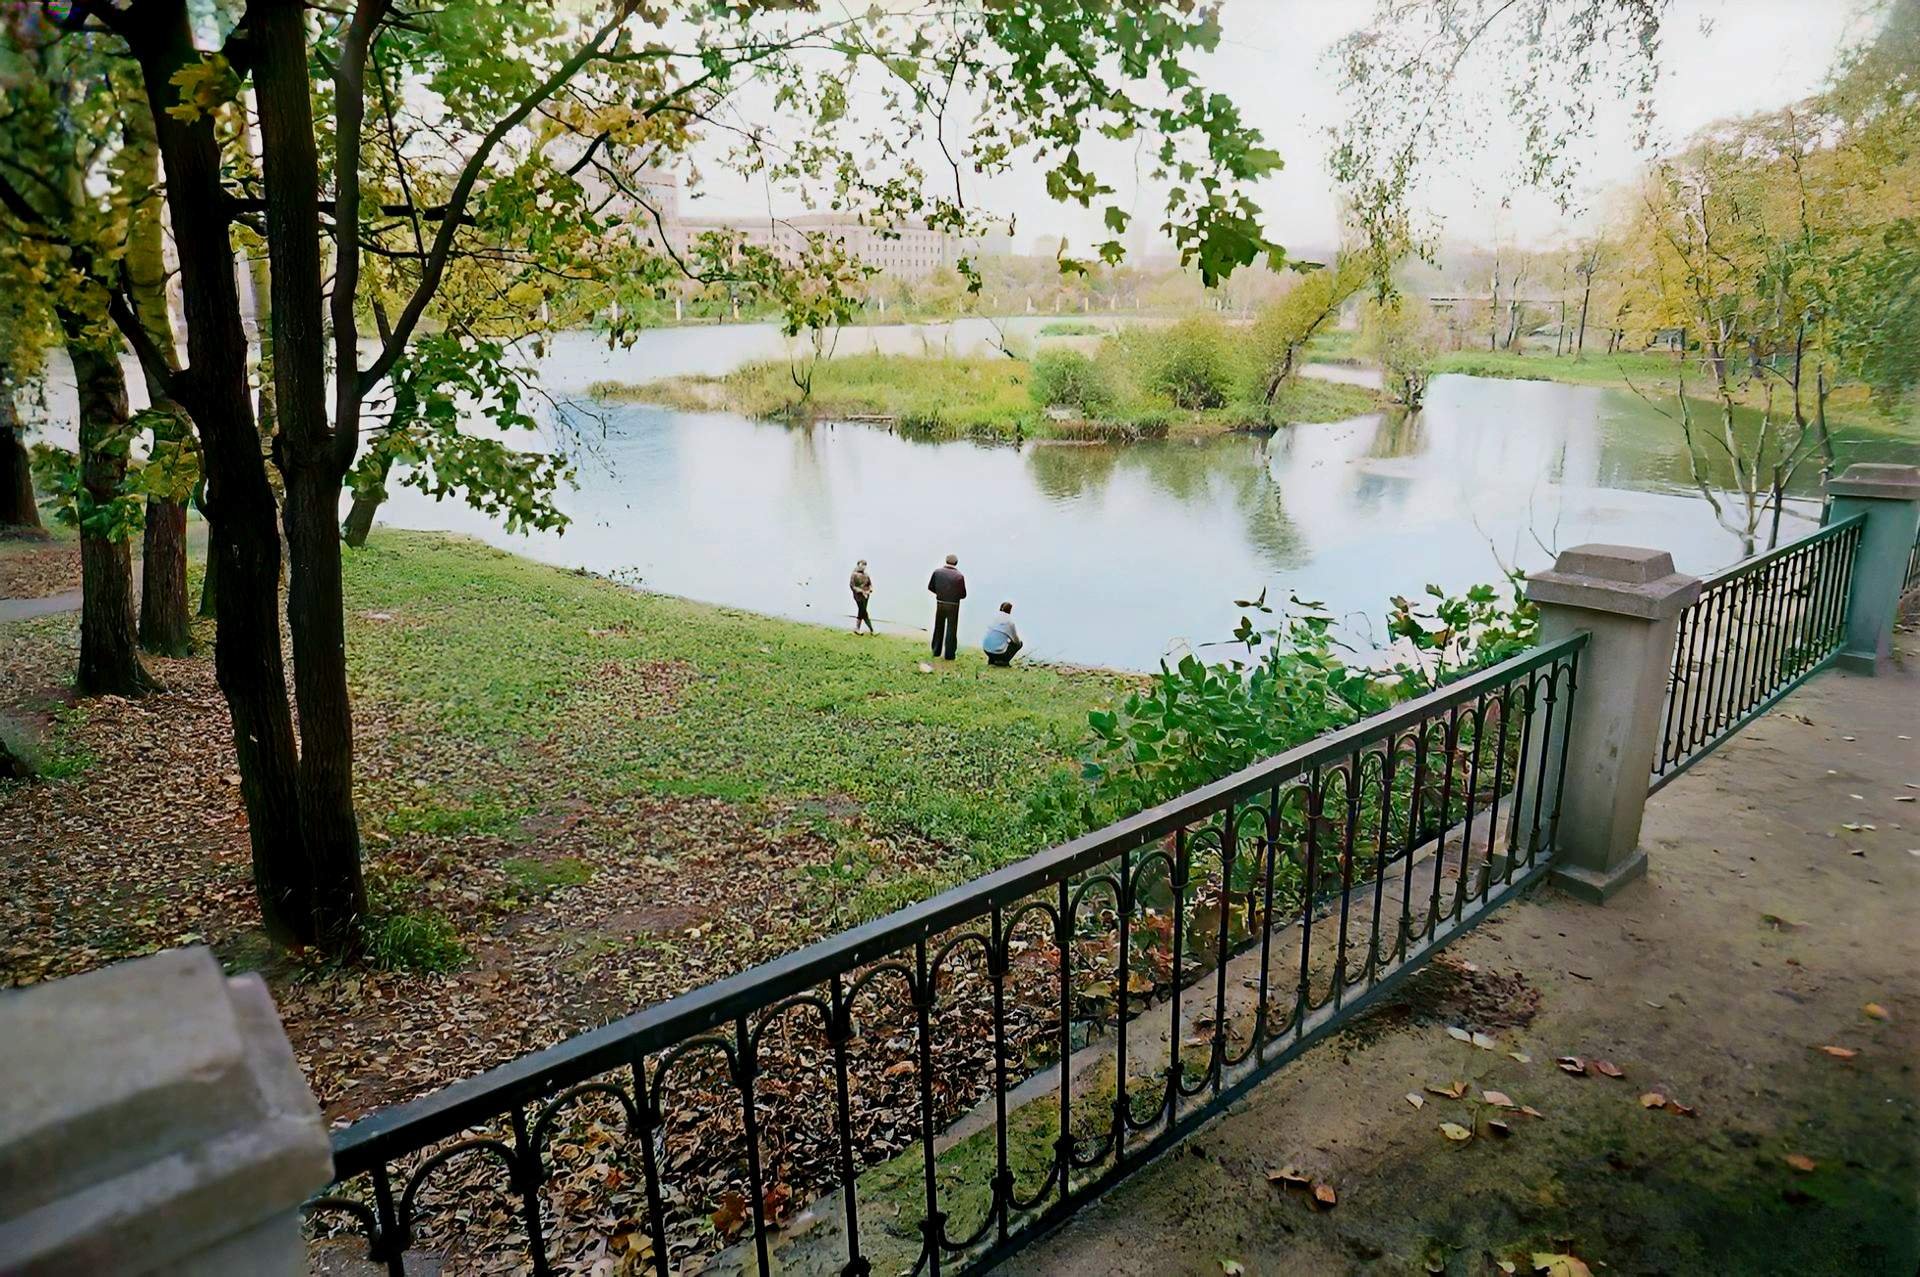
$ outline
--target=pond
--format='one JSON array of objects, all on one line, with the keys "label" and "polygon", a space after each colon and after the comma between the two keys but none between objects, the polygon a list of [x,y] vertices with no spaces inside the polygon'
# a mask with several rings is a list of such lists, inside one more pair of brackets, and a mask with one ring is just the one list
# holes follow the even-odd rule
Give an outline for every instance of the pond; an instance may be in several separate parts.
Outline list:
[{"label": "pond", "polygon": [[[1627,391],[1445,375],[1435,379],[1423,410],[1195,443],[1006,445],[912,441],[866,425],[785,426],[735,416],[599,403],[561,409],[591,446],[580,458],[579,488],[560,500],[574,522],[563,534],[511,535],[463,505],[399,488],[380,516],[389,525],[462,531],[539,559],[614,575],[653,590],[819,623],[851,625],[847,573],[864,557],[877,584],[873,610],[883,629],[915,634],[930,624],[926,577],[946,553],[957,554],[971,586],[960,635],[973,647],[998,601],[1009,600],[1034,657],[1147,670],[1164,656],[1228,638],[1240,613],[1235,598],[1301,596],[1333,609],[1356,642],[1376,638],[1388,597],[1435,583],[1452,590],[1498,577],[1503,563],[1540,568],[1556,549],[1594,540],[1665,547],[1684,571],[1707,572],[1739,558],[1740,548],[1692,487],[1675,423]],[[585,336],[559,340],[542,364],[547,387],[557,397],[579,395],[592,380],[721,371],[786,348],[771,325],[650,331],[634,351],[612,353]],[[849,331],[837,349],[975,351],[998,335],[985,321]],[[1920,458],[1915,442],[1870,437],[1847,445],[1847,460]],[[1815,524],[1818,504],[1802,494],[1783,521],[1783,539]],[[999,325],[1018,339],[1052,318],[1033,316]],[[1810,493],[1815,470],[1805,468],[1798,487]]]}]

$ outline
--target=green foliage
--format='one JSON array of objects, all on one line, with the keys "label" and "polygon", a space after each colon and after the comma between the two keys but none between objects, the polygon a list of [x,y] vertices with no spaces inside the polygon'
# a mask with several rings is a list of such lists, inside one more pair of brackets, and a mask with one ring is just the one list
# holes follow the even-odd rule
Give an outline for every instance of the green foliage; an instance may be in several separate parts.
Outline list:
[{"label": "green foliage", "polygon": [[1408,408],[1417,408],[1423,400],[1431,363],[1441,347],[1441,332],[1424,300],[1400,294],[1384,301],[1370,297],[1361,310],[1360,334],[1355,349],[1381,368],[1385,385],[1396,402]]},{"label": "green foliage", "polygon": [[1366,282],[1364,262],[1352,255],[1342,253],[1333,266],[1308,270],[1281,299],[1261,307],[1247,336],[1246,347],[1252,381],[1250,398],[1271,404],[1284,384],[1299,373],[1308,343],[1321,336],[1347,299]]},{"label": "green foliage", "polygon": [[[1263,632],[1244,614],[1234,637],[1247,656],[1211,663],[1189,653],[1171,668],[1164,663],[1144,691],[1132,693],[1118,708],[1089,715],[1091,734],[1081,770],[1105,816],[1124,815],[1165,801],[1388,706],[1393,696],[1375,674],[1346,666],[1330,633],[1333,618],[1313,604],[1294,599],[1278,628]],[[1256,599],[1237,601],[1251,613],[1271,614],[1264,592]]]},{"label": "green foliage", "polygon": [[376,969],[425,972],[449,972],[464,966],[470,957],[451,922],[444,916],[416,903],[421,892],[420,883],[405,875],[383,872],[376,867],[366,874],[368,912],[360,917],[361,953],[366,963]]},{"label": "green foliage", "polygon": [[1130,694],[1118,707],[1092,712],[1080,773],[1089,790],[1077,794],[1055,786],[1036,794],[1031,807],[1037,813],[1069,812],[1088,825],[1115,819],[1166,801],[1447,683],[1461,675],[1519,654],[1538,641],[1537,609],[1493,585],[1479,585],[1456,597],[1430,584],[1428,607],[1395,596],[1387,628],[1395,644],[1385,669],[1350,663],[1332,634],[1333,619],[1318,603],[1292,598],[1275,628],[1263,629],[1251,618],[1274,613],[1264,596],[1235,602],[1245,610],[1232,640],[1245,654],[1223,662],[1207,662],[1192,654],[1160,669],[1145,689]]},{"label": "green foliage", "polygon": [[1224,324],[1214,316],[1190,316],[1153,335],[1148,380],[1152,388],[1180,408],[1190,410],[1214,409],[1226,404],[1235,384],[1230,335]]},{"label": "green foliage", "polygon": [[1056,320],[1045,324],[1040,330],[1039,335],[1045,337],[1051,336],[1060,337],[1100,335],[1107,331],[1104,326],[1087,321],[1077,320]]},{"label": "green foliage", "polygon": [[1059,406],[1075,409],[1087,415],[1099,415],[1112,406],[1115,398],[1113,387],[1103,367],[1084,353],[1072,350],[1054,350],[1042,353],[1032,362],[1029,389],[1034,404],[1042,409]]},{"label": "green foliage", "polygon": [[1505,592],[1491,584],[1476,584],[1461,595],[1448,595],[1439,585],[1427,584],[1424,595],[1434,601],[1424,605],[1402,596],[1393,596],[1386,629],[1402,653],[1411,652],[1396,663],[1393,671],[1407,691],[1418,693],[1433,690],[1468,672],[1517,656],[1539,642],[1539,608],[1525,599],[1523,574],[1510,571]]},{"label": "green foliage", "polygon": [[[74,451],[38,442],[31,448],[31,462],[36,488],[48,498],[54,519],[61,524],[110,541],[127,541],[139,535],[144,525],[144,496],[134,485],[123,482],[111,497],[98,501],[85,485],[79,456]],[[132,435],[124,431],[102,442],[101,452],[124,456]]]},{"label": "green foliage", "polygon": [[348,473],[346,484],[356,495],[383,494],[392,465],[406,466],[398,481],[440,499],[457,492],[474,508],[501,519],[510,531],[562,529],[568,521],[552,500],[560,485],[572,482],[573,469],[565,453],[521,452],[500,439],[472,434],[463,429],[464,416],[476,407],[501,432],[536,431],[538,423],[521,406],[532,371],[512,364],[502,342],[435,333],[416,340],[396,364],[393,379],[393,404],[385,425]]}]

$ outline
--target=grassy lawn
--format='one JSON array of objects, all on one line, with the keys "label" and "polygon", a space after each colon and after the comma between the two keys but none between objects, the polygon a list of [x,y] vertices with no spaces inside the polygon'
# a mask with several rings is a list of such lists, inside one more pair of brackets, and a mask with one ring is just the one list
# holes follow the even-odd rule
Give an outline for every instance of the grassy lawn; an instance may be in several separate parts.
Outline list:
[{"label": "grassy lawn", "polygon": [[[1699,367],[1697,356],[1678,364],[1669,354],[1648,352],[1589,353],[1579,360],[1540,354],[1464,350],[1440,355],[1432,364],[1432,372],[1499,378],[1547,380],[1576,384],[1626,388],[1630,386],[1657,399],[1674,395],[1684,371],[1690,399],[1697,399],[1709,413],[1717,411],[1708,397],[1711,385]],[[1829,399],[1828,418],[1835,428],[1877,434],[1911,434],[1915,428],[1911,420],[1887,413],[1872,403],[1864,386],[1844,386],[1835,390]],[[1739,401],[1745,407],[1758,410],[1764,399],[1756,383]],[[1775,413],[1791,423],[1790,396],[1776,392]]]},{"label": "grassy lawn", "polygon": [[852,913],[860,918],[1034,850],[1046,833],[1026,824],[1026,797],[1069,757],[1083,734],[1086,713],[1122,684],[1122,677],[1036,667],[989,671],[976,652],[922,674],[923,643],[889,636],[862,636],[634,591],[517,558],[471,542],[383,529],[367,548],[348,554],[347,606],[353,619],[352,674],[361,701],[406,712],[411,726],[442,750],[492,761],[501,776],[439,782],[425,801],[373,784],[365,797],[368,818],[420,824],[427,801],[443,825],[496,821],[539,806],[555,759],[566,759],[568,785],[606,799],[634,793],[707,796],[735,803],[801,803],[828,838],[856,854],[871,834],[916,839],[939,853],[925,869],[869,886],[860,864]]},{"label": "grassy lawn", "polygon": [[[689,410],[731,411],[762,418],[801,410],[816,418],[889,417],[905,431],[932,436],[1125,437],[1216,434],[1258,423],[1252,409],[1235,405],[1204,411],[1181,411],[1162,400],[1140,395],[1125,396],[1112,410],[1090,421],[1054,421],[1036,408],[1028,389],[1029,364],[1002,356],[959,357],[859,354],[822,361],[815,371],[810,395],[803,396],[786,361],[755,362],[727,375],[674,377],[643,384],[598,383],[590,390],[599,397],[656,403]],[[1300,379],[1283,390],[1272,409],[1271,420],[1300,423],[1341,420],[1378,409],[1379,394],[1363,387]]]},{"label": "grassy lawn", "polygon": [[344,1118],[428,1090],[772,957],[1029,853],[1067,833],[1028,819],[1035,790],[1067,782],[1088,714],[1126,685],[1125,675],[1034,667],[988,671],[977,652],[923,674],[924,645],[906,638],[866,637],[638,592],[450,537],[383,529],[345,560],[350,680],[355,701],[357,793],[379,966],[339,969],[272,950],[261,933],[228,720],[211,671],[212,627],[201,624],[198,655],[151,661],[168,691],[139,701],[70,701],[77,618],[69,613],[1,626],[0,716],[33,735],[42,779],[0,787],[0,987],[38,982],[178,944],[208,942],[230,967],[264,972],[303,1066],[328,1114]]}]

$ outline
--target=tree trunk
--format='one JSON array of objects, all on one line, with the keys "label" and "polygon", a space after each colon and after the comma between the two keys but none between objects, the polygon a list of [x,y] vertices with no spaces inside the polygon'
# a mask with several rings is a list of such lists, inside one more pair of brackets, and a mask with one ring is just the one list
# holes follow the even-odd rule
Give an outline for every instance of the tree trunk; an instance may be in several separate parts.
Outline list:
[{"label": "tree trunk", "polygon": [[[388,495],[385,482],[392,458],[383,456],[379,465],[379,482],[371,489],[356,491],[342,529],[342,537],[346,546],[356,548],[364,546],[368,537],[378,509]],[[1278,385],[1270,385],[1267,399],[1270,404]]]},{"label": "tree trunk", "polygon": [[1591,274],[1589,274],[1584,288],[1578,323],[1577,334],[1573,354],[1576,362],[1582,358],[1584,346],[1584,339],[1587,323],[1591,291]]},{"label": "tree trunk", "polygon": [[[157,683],[141,661],[136,644],[129,543],[126,538],[114,538],[83,524],[81,535],[82,593],[79,656],[75,687],[80,696],[140,696],[157,689]],[[78,450],[82,484],[91,503],[99,509],[117,499],[126,471],[125,453],[109,446],[116,434],[125,428],[130,416],[125,380],[115,352],[97,350],[91,343],[75,339],[66,346],[74,372],[79,406]]]},{"label": "tree trunk", "polygon": [[[166,295],[166,272],[162,244],[162,202],[158,193],[159,155],[152,119],[142,103],[128,103],[122,164],[125,184],[134,199],[128,211],[127,247],[123,262],[134,312],[171,370],[178,370],[177,351]],[[181,657],[191,649],[192,639],[186,583],[186,506],[184,496],[149,495],[145,513],[139,639],[148,652]],[[149,370],[146,376],[150,402],[166,415],[155,417],[155,448],[184,443],[188,434],[182,411],[169,397],[166,385]]]},{"label": "tree trunk", "polygon": [[278,610],[280,551],[275,505],[251,408],[247,371],[248,344],[241,320],[218,144],[210,117],[184,121],[164,113],[177,95],[169,77],[201,60],[192,44],[185,0],[150,0],[142,5],[133,49],[140,62],[165,166],[167,199],[179,255],[192,383],[181,394],[198,428],[209,495],[210,569],[218,574],[215,668],[231,717],[243,801],[247,810],[256,890],[268,934],[283,943],[310,944],[316,939],[311,903],[314,891],[297,790],[297,753],[283,667]]},{"label": "tree trunk", "polygon": [[[352,787],[353,732],[347,680],[338,502],[344,470],[328,419],[319,216],[319,167],[313,125],[305,8],[298,0],[265,0],[249,10],[259,51],[254,79],[260,122],[272,299],[274,402],[279,428],[275,454],[285,485],[284,525],[292,561],[286,608],[294,655],[294,693],[300,728],[299,787],[300,819],[313,878],[311,904],[315,933],[322,946],[335,951],[352,946],[366,905]],[[358,131],[358,97],[341,92],[337,127]],[[341,367],[342,389],[357,400],[356,369]],[[343,255],[334,286],[353,291]],[[335,198],[340,209],[349,192]]]},{"label": "tree trunk", "polygon": [[33,778],[34,772],[31,766],[23,756],[15,752],[4,737],[0,737],[0,780],[26,781]]},{"label": "tree trunk", "polygon": [[44,531],[34,494],[28,454],[23,442],[9,375],[5,367],[0,365],[0,529],[11,532]]}]

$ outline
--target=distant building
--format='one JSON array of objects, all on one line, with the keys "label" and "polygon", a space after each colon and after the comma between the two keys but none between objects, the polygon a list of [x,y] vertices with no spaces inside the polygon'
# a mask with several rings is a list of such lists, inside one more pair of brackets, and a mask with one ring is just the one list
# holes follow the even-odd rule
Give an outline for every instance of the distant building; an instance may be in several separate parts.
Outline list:
[{"label": "distant building", "polygon": [[812,234],[839,241],[850,254],[878,270],[882,276],[911,281],[921,280],[938,270],[955,266],[962,257],[1007,256],[1012,246],[1004,233],[961,238],[914,220],[895,227],[872,226],[853,213],[813,213],[784,217],[728,215],[689,215],[684,205],[679,175],[661,170],[647,170],[634,180],[634,189],[651,213],[641,210],[639,233],[649,239],[662,235],[667,247],[684,256],[693,242],[704,232],[725,231],[738,233],[746,244],[784,254],[797,254]]}]

